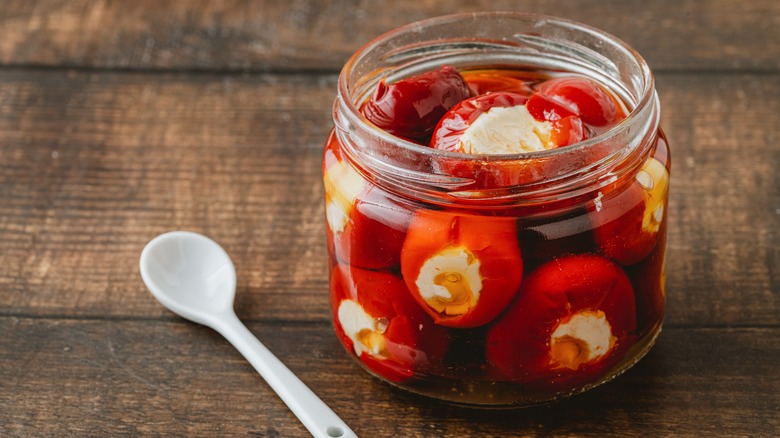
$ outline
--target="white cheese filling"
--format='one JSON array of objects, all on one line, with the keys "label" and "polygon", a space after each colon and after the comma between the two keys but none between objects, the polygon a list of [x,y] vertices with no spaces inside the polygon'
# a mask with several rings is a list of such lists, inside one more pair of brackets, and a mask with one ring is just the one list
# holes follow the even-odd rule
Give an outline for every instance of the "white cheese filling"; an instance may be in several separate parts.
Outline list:
[{"label": "white cheese filling", "polygon": [[324,176],[324,180],[326,200],[326,219],[329,227],[333,233],[342,232],[349,221],[349,215],[356,199],[366,186],[365,180],[348,164],[341,162],[337,162],[327,169]]},{"label": "white cheese filling", "polygon": [[[477,302],[482,288],[482,279],[479,272],[480,268],[480,261],[462,247],[452,247],[442,251],[425,261],[415,282],[421,297],[433,307],[446,307],[445,304],[455,300],[467,298],[467,302]],[[454,288],[457,283],[463,285],[458,289],[470,292],[470,297],[458,297],[453,294],[450,288]],[[441,306],[435,304],[440,302]]]},{"label": "white cheese filling", "polygon": [[664,200],[669,180],[669,174],[666,168],[661,162],[654,158],[650,158],[638,173],[636,179],[645,190],[645,207],[642,225],[642,229],[649,233],[657,233],[663,218],[665,204]]},{"label": "white cheese filling", "polygon": [[576,341],[581,347],[576,358],[574,369],[578,363],[586,363],[603,356],[609,352],[616,339],[612,335],[611,326],[602,311],[586,311],[574,315],[566,322],[559,325],[552,334],[550,342],[551,349],[555,348],[556,343]]},{"label": "white cheese filling", "polygon": [[480,154],[508,154],[532,152],[550,149],[555,147],[550,138],[552,123],[545,121],[537,121],[530,113],[524,104],[510,107],[494,107],[479,115],[460,137],[460,150],[465,153]]},{"label": "white cheese filling", "polygon": [[355,353],[359,356],[365,352],[372,356],[381,356],[381,343],[376,343],[376,345],[367,345],[363,343],[363,335],[367,332],[375,332],[375,319],[368,314],[355,300],[345,299],[339,305],[337,313],[338,320],[345,333],[353,342],[353,346]]}]

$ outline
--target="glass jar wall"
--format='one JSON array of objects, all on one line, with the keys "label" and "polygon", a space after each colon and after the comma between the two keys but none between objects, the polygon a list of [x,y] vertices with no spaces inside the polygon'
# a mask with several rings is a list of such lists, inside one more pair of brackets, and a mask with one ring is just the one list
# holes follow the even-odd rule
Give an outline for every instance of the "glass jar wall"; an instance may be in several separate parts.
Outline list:
[{"label": "glass jar wall", "polygon": [[[669,167],[668,145],[658,125],[659,107],[650,71],[638,53],[610,35],[576,23],[549,17],[502,12],[443,17],[409,25],[377,38],[355,53],[342,70],[334,112],[335,128],[326,142],[323,161],[332,312],[335,330],[344,347],[369,373],[409,391],[466,405],[533,405],[574,394],[614,378],[644,356],[659,334],[664,314],[664,264]],[[469,99],[488,94],[492,100],[507,89],[532,112],[532,98],[560,78],[584,78],[609,92],[620,116],[608,124],[589,120],[585,109],[557,99],[568,106],[536,126],[554,126],[570,118],[583,126],[576,138],[556,147],[507,153],[473,153],[429,146],[436,140],[398,135],[367,114],[366,104],[391,85],[413,78],[435,77],[451,68],[465,79]]]}]

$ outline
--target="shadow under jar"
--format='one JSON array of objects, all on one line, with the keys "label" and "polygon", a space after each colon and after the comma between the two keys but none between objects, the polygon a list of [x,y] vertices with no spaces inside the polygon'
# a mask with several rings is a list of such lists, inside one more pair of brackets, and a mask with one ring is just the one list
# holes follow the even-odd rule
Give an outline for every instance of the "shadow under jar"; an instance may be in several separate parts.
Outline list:
[{"label": "shadow under jar", "polygon": [[[480,406],[531,406],[579,393],[618,376],[646,354],[660,332],[664,314],[664,264],[670,156],[667,143],[659,127],[659,106],[650,69],[638,53],[611,35],[577,23],[551,17],[510,13],[480,13],[437,18],[408,25],[376,38],[356,52],[342,69],[334,112],[335,127],[325,146],[323,160],[332,311],[335,331],[348,352],[372,375],[412,392],[460,404]],[[424,132],[406,136],[388,130],[365,106],[388,91],[388,86],[449,74],[454,70],[468,85],[467,98],[497,95],[508,90],[532,113],[532,98],[566,106],[565,110],[538,112],[548,129],[571,112],[582,130],[558,147],[508,153],[487,153],[436,147],[436,133]],[[567,78],[588,79],[613,100],[613,121],[586,120],[588,109],[550,90],[551,84]]]}]

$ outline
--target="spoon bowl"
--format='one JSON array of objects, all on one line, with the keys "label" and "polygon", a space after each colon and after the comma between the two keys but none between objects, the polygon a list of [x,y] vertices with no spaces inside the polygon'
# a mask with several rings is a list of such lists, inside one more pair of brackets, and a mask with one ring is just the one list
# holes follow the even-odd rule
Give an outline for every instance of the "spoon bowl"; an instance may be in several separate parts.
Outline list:
[{"label": "spoon bowl", "polygon": [[193,232],[175,231],[158,236],[149,242],[142,252],[140,262],[141,277],[151,293],[168,309],[190,320],[207,326],[214,314],[232,311],[235,296],[236,274],[233,263],[222,247],[207,237]]},{"label": "spoon bowl", "polygon": [[177,314],[194,322],[209,326],[221,334],[238,349],[294,413],[313,436],[320,438],[349,438],[357,436],[339,417],[254,336],[240,321],[233,310],[236,284],[236,274],[234,266],[227,253],[217,243],[205,236],[192,232],[176,231],[163,234],[150,241],[142,251],[140,259],[140,271],[142,279],[155,298],[167,308]]}]

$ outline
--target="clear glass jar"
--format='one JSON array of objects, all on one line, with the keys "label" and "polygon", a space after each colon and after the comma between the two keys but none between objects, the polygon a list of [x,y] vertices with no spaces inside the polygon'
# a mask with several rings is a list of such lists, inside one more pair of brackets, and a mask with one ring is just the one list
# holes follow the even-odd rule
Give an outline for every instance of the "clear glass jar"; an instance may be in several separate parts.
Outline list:
[{"label": "clear glass jar", "polygon": [[[574,22],[551,17],[512,13],[480,13],[441,17],[408,25],[378,37],[353,54],[341,73],[333,115],[336,126],[326,143],[323,159],[332,308],[335,331],[348,352],[372,375],[412,392],[460,404],[490,406],[529,406],[576,394],[616,377],[646,354],[660,332],[664,313],[664,264],[670,156],[667,143],[659,127],[659,106],[650,69],[638,53],[611,35]],[[390,83],[435,69],[446,64],[464,72],[489,69],[532,71],[550,76],[571,74],[591,79],[612,92],[623,103],[627,116],[614,126],[582,142],[550,150],[507,155],[467,154],[438,150],[395,137],[371,124],[359,111],[381,80]],[[433,284],[447,289],[438,297]]]}]

